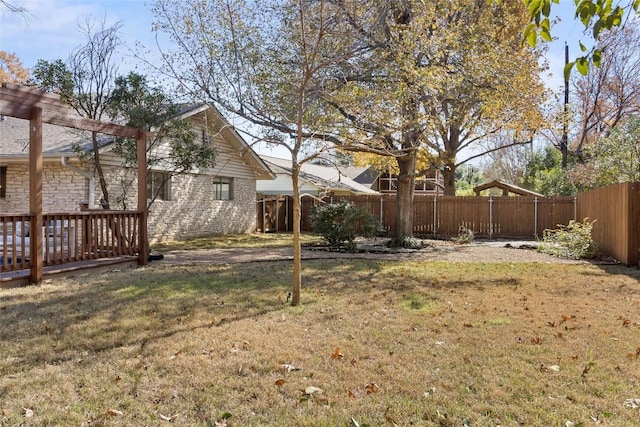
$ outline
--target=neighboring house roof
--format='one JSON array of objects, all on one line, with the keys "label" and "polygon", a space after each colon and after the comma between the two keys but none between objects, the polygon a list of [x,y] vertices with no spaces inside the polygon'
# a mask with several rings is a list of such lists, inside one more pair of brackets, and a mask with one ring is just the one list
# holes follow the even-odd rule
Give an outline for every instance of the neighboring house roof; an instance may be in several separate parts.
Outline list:
[{"label": "neighboring house roof", "polygon": [[[325,192],[349,193],[354,194],[379,194],[379,193],[355,181],[344,174],[338,168],[331,166],[326,166],[315,164],[305,163],[301,165],[300,175],[300,179],[317,187],[319,191]],[[273,171],[276,175],[281,174],[292,175],[291,160],[267,156],[261,156],[262,158]],[[283,194],[282,191],[276,191],[263,188],[258,191],[263,194]],[[292,195],[292,188],[288,193]]]},{"label": "neighboring house roof", "polygon": [[371,167],[345,166],[338,166],[338,168],[343,174],[357,182],[370,188],[374,183],[381,173],[375,169]]},{"label": "neighboring house roof", "polygon": [[487,182],[473,188],[476,196],[479,196],[480,192],[487,189],[494,188],[498,188],[503,190],[503,195],[507,195],[508,192],[513,193],[521,196],[525,196],[544,197],[544,195],[517,186],[512,184],[507,183],[497,180],[492,180],[494,181]]}]

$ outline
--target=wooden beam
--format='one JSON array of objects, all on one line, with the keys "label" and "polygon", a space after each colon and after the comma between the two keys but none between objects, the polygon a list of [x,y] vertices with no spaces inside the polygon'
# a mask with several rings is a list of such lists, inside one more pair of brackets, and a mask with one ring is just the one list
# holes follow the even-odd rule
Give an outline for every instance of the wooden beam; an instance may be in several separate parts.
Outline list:
[{"label": "wooden beam", "polygon": [[147,145],[146,132],[140,131],[138,135],[137,142],[138,189],[137,209],[140,214],[139,247],[138,258],[138,265],[146,265],[148,261],[149,250],[148,246],[147,223],[147,156]]},{"label": "wooden beam", "polygon": [[31,112],[33,107],[40,107],[42,111],[42,122],[51,124],[130,138],[137,138],[139,129],[131,127],[108,123],[82,117],[56,96],[32,89],[4,83],[0,90],[0,114],[27,120],[31,120]]},{"label": "wooden beam", "polygon": [[30,140],[29,149],[29,199],[30,213],[32,221],[30,225],[30,259],[31,263],[30,274],[30,280],[35,283],[41,283],[43,275],[43,233],[39,231],[42,230],[42,202],[43,198],[42,191],[42,174],[43,170],[42,149],[42,109],[34,106],[30,120],[29,135]]}]

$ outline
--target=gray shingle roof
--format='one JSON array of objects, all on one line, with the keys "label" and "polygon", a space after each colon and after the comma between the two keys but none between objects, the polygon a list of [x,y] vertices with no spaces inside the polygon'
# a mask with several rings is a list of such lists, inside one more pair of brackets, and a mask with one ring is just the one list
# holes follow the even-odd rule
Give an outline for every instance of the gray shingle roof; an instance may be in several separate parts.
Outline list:
[{"label": "gray shingle roof", "polygon": [[[43,156],[50,157],[65,155],[66,156],[76,154],[72,146],[78,143],[81,150],[87,152],[91,151],[92,147],[90,132],[82,131],[76,129],[44,123],[42,127],[43,151]],[[29,154],[29,121],[11,117],[3,116],[0,122],[0,157],[5,158],[26,158]],[[100,147],[111,143],[115,137],[100,135],[99,140]]]},{"label": "gray shingle roof", "polygon": [[[321,188],[334,191],[339,190],[346,190],[354,193],[371,194],[378,194],[376,191],[358,183],[345,175],[336,168],[332,167],[308,163],[304,163],[301,167],[300,174],[301,178]],[[273,165],[291,174],[291,160],[267,156],[261,156],[268,165]]]}]

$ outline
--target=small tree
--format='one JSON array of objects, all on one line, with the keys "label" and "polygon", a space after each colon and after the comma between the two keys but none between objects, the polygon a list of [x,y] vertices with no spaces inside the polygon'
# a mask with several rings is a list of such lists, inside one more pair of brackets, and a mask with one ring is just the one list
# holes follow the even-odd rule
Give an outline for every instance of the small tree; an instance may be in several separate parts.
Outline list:
[{"label": "small tree", "polygon": [[19,58],[15,54],[0,50],[0,83],[9,82],[20,84],[24,84],[28,81],[29,71],[24,68]]},{"label": "small tree", "polygon": [[[118,22],[107,28],[105,21],[97,23],[92,17],[87,17],[79,29],[86,39],[86,44],[80,46],[73,51],[66,63],[61,60],[49,61],[39,59],[33,72],[35,85],[46,91],[58,93],[63,101],[68,103],[77,113],[84,117],[98,120],[102,120],[109,106],[109,99],[117,72],[117,67],[113,59],[120,42],[118,34],[122,24]],[[109,209],[110,201],[108,187],[100,155],[98,136],[96,132],[92,132],[92,138],[93,150],[91,154],[97,173],[102,194],[103,206]]]},{"label": "small tree", "polygon": [[[199,138],[189,121],[179,119],[179,114],[184,106],[173,102],[162,88],[151,86],[145,76],[133,72],[115,79],[115,86],[109,101],[109,112],[112,117],[122,119],[129,126],[154,132],[147,145],[147,164],[149,169],[159,166],[167,172],[164,176],[165,182],[158,183],[158,190],[168,180],[175,176],[186,174],[194,170],[213,166],[215,159],[215,151],[211,143],[211,138],[205,130],[205,138]],[[137,161],[136,141],[131,139],[117,138],[114,152],[124,159],[126,167],[135,172]],[[120,183],[123,193],[117,198],[126,210],[127,190],[132,187],[134,176]],[[158,191],[149,195],[148,209],[158,196]],[[160,145],[164,143],[168,145],[168,151]]]},{"label": "small tree", "polygon": [[591,144],[585,150],[585,162],[577,165],[568,173],[571,181],[583,188],[589,189],[617,183],[640,181],[640,117],[634,116],[613,130],[610,135]]}]

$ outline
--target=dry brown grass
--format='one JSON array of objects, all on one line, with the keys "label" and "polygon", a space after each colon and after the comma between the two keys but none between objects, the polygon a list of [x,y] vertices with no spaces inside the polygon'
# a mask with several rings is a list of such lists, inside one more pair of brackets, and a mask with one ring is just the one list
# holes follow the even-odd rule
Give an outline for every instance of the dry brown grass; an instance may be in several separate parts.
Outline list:
[{"label": "dry brown grass", "polygon": [[41,286],[0,291],[0,397],[0,426],[64,425],[311,426],[386,425],[413,426],[564,426],[567,421],[585,425],[631,426],[640,424],[640,411],[627,400],[640,397],[640,271],[623,267],[549,264],[411,263],[364,260],[320,260],[304,262],[303,306],[291,307],[286,303],[290,269],[289,262],[269,262],[215,266],[166,266],[161,263],[131,271],[122,271],[45,283]]},{"label": "dry brown grass", "polygon": [[[152,250],[161,253],[173,250],[215,249],[218,248],[256,248],[279,247],[291,247],[293,240],[293,233],[254,233],[252,234],[224,235],[206,237],[181,241],[172,241],[158,242],[152,245]],[[306,233],[301,235],[301,243],[317,243],[321,241],[321,237],[316,235]]]}]

